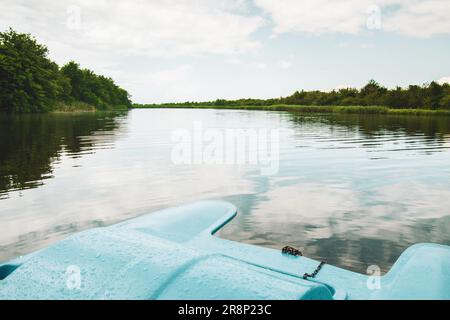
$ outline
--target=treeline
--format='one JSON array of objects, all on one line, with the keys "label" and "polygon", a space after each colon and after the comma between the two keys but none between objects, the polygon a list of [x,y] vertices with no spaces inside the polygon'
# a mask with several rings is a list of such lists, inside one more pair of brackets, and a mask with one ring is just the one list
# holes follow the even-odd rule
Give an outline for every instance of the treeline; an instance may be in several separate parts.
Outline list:
[{"label": "treeline", "polygon": [[31,35],[18,33],[10,29],[5,32],[0,32],[0,111],[11,113],[22,113],[45,112],[69,106],[91,107],[100,110],[122,109],[131,107],[130,97],[127,91],[117,86],[112,79],[96,74],[90,70],[81,68],[77,63],[71,62],[60,68],[57,64],[49,59],[47,47],[38,43]]},{"label": "treeline", "polygon": [[[260,99],[218,100],[206,102],[197,102],[169,103],[159,105],[168,107],[180,105],[191,106],[214,106],[218,107],[251,106],[297,105],[310,106],[380,106],[398,109],[450,109],[450,85],[447,83],[441,85],[436,82],[432,82],[423,86],[411,85],[406,88],[398,87],[394,89],[388,89],[382,86],[372,79],[370,82],[361,89],[350,88],[346,88],[329,92],[315,91],[297,91],[291,96],[264,100]],[[133,105],[136,107],[157,106],[155,105]]]}]

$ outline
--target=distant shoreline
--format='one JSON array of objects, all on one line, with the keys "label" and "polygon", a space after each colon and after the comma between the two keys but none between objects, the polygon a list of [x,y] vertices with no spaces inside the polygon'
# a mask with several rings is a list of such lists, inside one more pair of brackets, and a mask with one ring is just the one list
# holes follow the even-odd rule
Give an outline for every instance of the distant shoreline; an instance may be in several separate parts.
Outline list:
[{"label": "distant shoreline", "polygon": [[140,105],[136,104],[131,107],[134,109],[206,109],[231,110],[256,110],[279,111],[291,111],[303,113],[355,114],[392,115],[407,115],[428,116],[432,115],[437,116],[450,116],[450,110],[440,109],[408,109],[392,108],[380,106],[315,106],[293,105],[280,105],[258,106],[247,105],[225,106],[205,105],[183,104]]}]

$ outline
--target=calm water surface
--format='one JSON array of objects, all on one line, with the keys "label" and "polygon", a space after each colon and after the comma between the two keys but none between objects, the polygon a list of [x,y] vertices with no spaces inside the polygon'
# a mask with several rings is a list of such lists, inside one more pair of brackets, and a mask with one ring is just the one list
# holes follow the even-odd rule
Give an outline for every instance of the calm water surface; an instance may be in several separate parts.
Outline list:
[{"label": "calm water surface", "polygon": [[[196,110],[155,110],[134,110],[119,115],[103,114],[0,116],[0,262],[36,250],[78,231],[111,224],[162,208],[203,199],[220,199],[232,202],[240,208],[240,214],[218,234],[224,238],[278,249],[286,245],[302,248],[305,255],[342,267],[364,273],[369,265],[377,264],[386,272],[403,250],[414,243],[427,242],[450,244],[450,118],[440,117],[332,115],[302,115],[283,112]],[[274,176],[261,176],[259,167],[248,165],[175,165],[170,158],[174,143],[171,138],[176,129],[192,129],[194,121],[200,121],[207,128],[288,128],[280,143],[280,169]]]}]

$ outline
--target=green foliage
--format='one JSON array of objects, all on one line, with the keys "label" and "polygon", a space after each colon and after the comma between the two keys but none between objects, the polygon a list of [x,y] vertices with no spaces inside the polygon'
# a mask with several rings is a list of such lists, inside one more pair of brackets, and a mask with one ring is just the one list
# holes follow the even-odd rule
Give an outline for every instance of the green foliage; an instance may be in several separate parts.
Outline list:
[{"label": "green foliage", "polygon": [[443,96],[439,103],[439,107],[443,109],[447,109],[450,110],[450,91],[449,93],[447,89],[447,91],[446,95],[443,95]]},{"label": "green foliage", "polygon": [[47,58],[48,52],[46,47],[37,43],[35,39],[28,35],[24,34],[20,34],[10,29],[9,31],[0,33],[0,109],[9,112],[36,112],[47,111],[51,109],[56,101],[58,96],[63,90],[64,81],[58,71],[58,66]]},{"label": "green foliage", "polygon": [[398,87],[389,90],[371,79],[368,84],[359,90],[354,88],[346,88],[329,92],[313,91],[297,91],[291,96],[267,100],[253,99],[225,100],[221,99],[211,102],[188,102],[176,104],[172,103],[157,105],[133,105],[134,108],[157,107],[186,107],[197,108],[218,107],[234,109],[255,109],[276,110],[293,109],[305,112],[329,112],[382,114],[386,113],[407,114],[448,114],[448,112],[431,112],[440,109],[450,110],[450,84],[439,85],[436,81],[422,86],[412,85],[407,88]]},{"label": "green foliage", "polygon": [[117,86],[112,79],[97,75],[88,69],[80,69],[78,64],[71,62],[59,69],[58,65],[48,58],[48,50],[45,46],[38,44],[35,38],[28,34],[20,34],[10,28],[7,32],[0,32],[0,111],[19,113],[45,112],[54,110],[56,106],[60,106],[63,104],[76,106],[80,103],[88,104],[99,110],[130,108],[131,104],[128,93],[123,89]]},{"label": "green foliage", "polygon": [[81,69],[77,63],[72,61],[61,68],[61,73],[69,80],[72,89],[69,98],[78,101],[97,106],[98,109],[103,110],[114,108],[128,108],[132,106],[127,92],[116,85],[112,79],[97,75],[90,70],[86,69]]}]

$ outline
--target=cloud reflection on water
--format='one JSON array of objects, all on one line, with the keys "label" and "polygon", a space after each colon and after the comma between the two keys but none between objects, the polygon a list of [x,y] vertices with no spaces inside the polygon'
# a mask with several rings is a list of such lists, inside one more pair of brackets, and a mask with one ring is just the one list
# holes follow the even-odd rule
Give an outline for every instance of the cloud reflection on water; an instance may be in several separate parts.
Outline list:
[{"label": "cloud reflection on water", "polygon": [[[378,264],[385,272],[405,248],[417,242],[450,243],[450,168],[450,122],[445,118],[338,115],[303,115],[280,112],[199,110],[135,110],[127,114],[109,118],[96,115],[84,115],[79,117],[42,115],[35,117],[1,118],[2,137],[8,137],[0,142],[0,192],[4,198],[0,203],[0,261],[27,253],[81,230],[111,224],[165,207],[203,199],[222,199],[235,203],[240,209],[240,215],[220,232],[219,236],[238,241],[276,248],[289,244],[303,249],[306,255],[363,273],[369,265]],[[189,165],[176,166],[170,163],[172,147],[171,134],[175,129],[191,127],[193,122],[200,120],[212,128],[237,128],[258,127],[291,129],[290,134],[280,142],[280,172],[274,176],[261,176],[259,169],[251,166]]]}]

